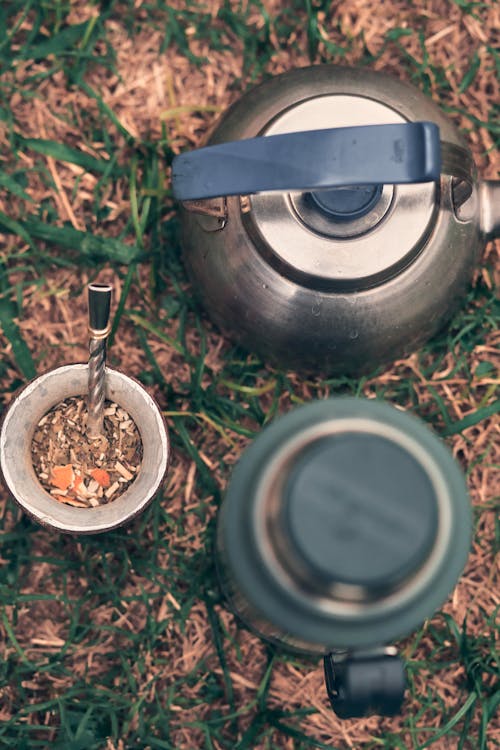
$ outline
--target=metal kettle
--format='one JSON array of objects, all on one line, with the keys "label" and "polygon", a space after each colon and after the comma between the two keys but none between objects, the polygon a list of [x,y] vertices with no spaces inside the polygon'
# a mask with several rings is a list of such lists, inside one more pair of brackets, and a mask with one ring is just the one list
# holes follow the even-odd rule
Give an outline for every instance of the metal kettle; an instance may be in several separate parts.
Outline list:
[{"label": "metal kettle", "polygon": [[334,711],[343,718],[371,713],[397,714],[405,694],[404,666],[389,642],[413,631],[438,608],[456,584],[468,557],[471,540],[471,508],[463,473],[444,444],[420,420],[381,401],[358,398],[334,398],[305,404],[268,424],[243,454],[233,471],[218,518],[216,558],[220,584],[232,610],[257,634],[291,651],[323,656],[327,688]]},{"label": "metal kettle", "polygon": [[477,181],[474,159],[459,133],[432,101],[411,86],[381,73],[352,68],[322,65],[298,69],[273,78],[252,89],[228,110],[211,136],[207,147],[176,156],[172,170],[173,193],[181,203],[182,239],[185,264],[211,318],[248,348],[280,366],[354,373],[388,362],[417,348],[450,318],[463,298],[484,243],[500,235],[500,181]]}]

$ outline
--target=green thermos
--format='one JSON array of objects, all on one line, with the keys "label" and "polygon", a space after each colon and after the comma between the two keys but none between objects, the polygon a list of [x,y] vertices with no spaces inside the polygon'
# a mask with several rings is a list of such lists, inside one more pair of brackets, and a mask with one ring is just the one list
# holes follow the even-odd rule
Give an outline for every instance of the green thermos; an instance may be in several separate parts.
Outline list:
[{"label": "green thermos", "polygon": [[453,588],[468,558],[471,536],[471,509],[463,474],[443,442],[418,419],[381,401],[352,398],[340,398],[310,403],[269,424],[244,453],[232,475],[218,519],[217,562],[221,586],[234,612],[255,632],[266,639],[299,653],[324,655],[326,682],[333,708],[340,717],[363,715],[369,712],[393,714],[399,710],[404,692],[404,669],[390,642],[413,631],[441,605]]}]

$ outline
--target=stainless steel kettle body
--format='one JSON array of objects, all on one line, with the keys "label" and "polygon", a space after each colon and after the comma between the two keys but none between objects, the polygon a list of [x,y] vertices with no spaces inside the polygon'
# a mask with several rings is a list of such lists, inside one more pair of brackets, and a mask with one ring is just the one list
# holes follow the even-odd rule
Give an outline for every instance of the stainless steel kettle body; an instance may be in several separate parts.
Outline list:
[{"label": "stainless steel kettle body", "polygon": [[354,373],[388,362],[417,348],[446,322],[461,303],[484,244],[500,232],[499,217],[494,214],[493,200],[500,195],[500,182],[478,182],[472,157],[459,133],[431,100],[409,85],[382,74],[359,69],[322,65],[291,71],[255,87],[229,109],[210,138],[209,147],[176,157],[173,166],[173,192],[182,202],[182,241],[186,265],[203,303],[214,322],[249,349],[282,366]]}]

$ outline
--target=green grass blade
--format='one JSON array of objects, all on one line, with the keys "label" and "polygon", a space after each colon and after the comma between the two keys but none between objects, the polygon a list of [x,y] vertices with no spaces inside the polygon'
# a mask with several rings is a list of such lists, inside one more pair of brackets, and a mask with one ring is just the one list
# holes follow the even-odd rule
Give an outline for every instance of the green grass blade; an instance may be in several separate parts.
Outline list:
[{"label": "green grass blade", "polygon": [[97,257],[127,265],[145,257],[145,253],[135,245],[128,245],[118,239],[94,235],[89,232],[83,232],[67,226],[63,227],[54,226],[35,219],[31,218],[24,221],[23,225],[30,235],[68,249],[75,250],[87,257]]},{"label": "green grass blade", "polygon": [[496,399],[493,403],[483,407],[467,415],[462,419],[456,422],[452,423],[441,432],[442,437],[447,437],[459,433],[468,428],[500,412],[500,399]]},{"label": "green grass blade", "polygon": [[125,169],[121,168],[108,160],[102,159],[98,159],[82,151],[70,147],[63,143],[59,143],[55,141],[47,139],[42,139],[26,138],[18,134],[15,137],[17,143],[38,153],[45,156],[49,156],[59,161],[71,163],[82,167],[89,172],[93,171],[113,176],[119,176],[125,173]]},{"label": "green grass blade", "polygon": [[135,311],[128,311],[127,316],[134,324],[141,327],[145,330],[154,335],[160,340],[172,347],[179,353],[185,355],[184,347],[176,340],[164,333],[148,319],[142,316]]},{"label": "green grass blade", "polygon": [[0,228],[9,233],[18,235],[20,237],[32,248],[34,247],[33,241],[29,233],[23,225],[0,211]]},{"label": "green grass blade", "polygon": [[34,45],[21,49],[17,57],[21,59],[37,59],[44,58],[51,54],[58,55],[73,50],[78,41],[84,36],[88,26],[91,21],[86,21],[82,23],[69,26],[52,36],[46,40]]},{"label": "green grass blade", "polygon": [[22,336],[20,329],[14,321],[15,309],[15,305],[9,300],[5,298],[0,299],[0,325],[6,338],[12,346],[12,354],[17,366],[27,380],[30,380],[36,377],[36,370],[31,353],[27,345]]},{"label": "green grass blade", "polygon": [[118,306],[114,317],[110,334],[108,341],[108,345],[110,348],[113,344],[118,327],[124,311],[126,302],[129,294],[133,278],[136,272],[136,264],[131,264],[128,269],[122,288]]},{"label": "green grass blade", "polygon": [[4,187],[3,188],[14,195],[15,195],[23,200],[33,203],[34,201],[12,177],[4,172],[0,171],[0,188]]},{"label": "green grass blade", "polygon": [[29,661],[21,647],[17,639],[5,612],[3,609],[1,612],[1,619],[9,640],[12,644],[15,650],[18,654],[22,662],[29,667],[36,668],[35,664]]},{"label": "green grass blade", "polygon": [[[29,0],[25,3],[25,7],[9,33],[4,33],[4,37],[0,42],[0,52],[6,46],[7,46],[24,22],[33,4],[33,0]],[[1,18],[3,27],[3,31],[7,32],[7,15]],[[1,9],[2,14],[6,11],[5,7]]]},{"label": "green grass blade", "polygon": [[99,108],[104,115],[110,119],[120,133],[126,138],[128,143],[132,144],[136,141],[134,137],[122,124],[109,106],[104,101],[100,95],[89,85],[85,81],[80,81],[79,86],[86,94],[97,102]]},{"label": "green grass blade", "polygon": [[299,730],[295,729],[295,728],[276,720],[272,720],[272,724],[280,731],[284,734],[305,744],[306,746],[314,748],[319,748],[323,750],[340,750],[340,748],[332,745],[324,743],[309,736]]},{"label": "green grass blade", "polygon": [[476,692],[472,692],[463,705],[452,718],[452,719],[445,724],[435,735],[425,742],[418,746],[417,750],[423,750],[433,744],[439,739],[447,734],[467,713],[474,705],[478,697]]},{"label": "green grass blade", "polygon": [[481,59],[476,51],[472,59],[469,63],[467,71],[463,77],[458,90],[459,93],[463,93],[473,82],[478,72],[481,65]]}]

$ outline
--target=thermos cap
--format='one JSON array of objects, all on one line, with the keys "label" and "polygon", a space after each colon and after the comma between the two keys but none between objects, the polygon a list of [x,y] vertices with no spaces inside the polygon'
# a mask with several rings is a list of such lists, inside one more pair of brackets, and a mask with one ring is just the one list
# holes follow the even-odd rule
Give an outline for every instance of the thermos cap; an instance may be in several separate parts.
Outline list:
[{"label": "thermos cap", "polygon": [[421,420],[384,402],[357,398],[336,398],[311,403],[290,412],[267,426],[245,452],[233,472],[219,518],[219,560],[225,572],[221,582],[237,611],[262,634],[309,652],[377,646],[407,634],[435,612],[455,586],[469,554],[471,534],[471,509],[463,474],[444,443]]},{"label": "thermos cap", "polygon": [[288,476],[283,493],[283,514],[291,545],[291,553],[298,555],[310,574],[325,582],[363,587],[367,592],[388,591],[419,569],[426,559],[435,540],[438,523],[438,509],[435,489],[423,466],[405,449],[393,441],[368,432],[342,432],[334,436],[319,439],[302,452]]}]

